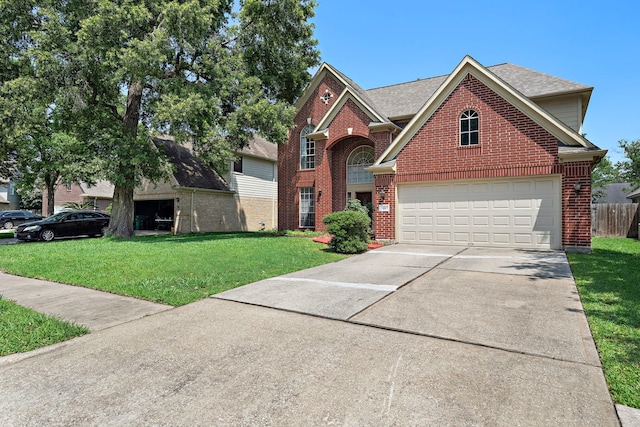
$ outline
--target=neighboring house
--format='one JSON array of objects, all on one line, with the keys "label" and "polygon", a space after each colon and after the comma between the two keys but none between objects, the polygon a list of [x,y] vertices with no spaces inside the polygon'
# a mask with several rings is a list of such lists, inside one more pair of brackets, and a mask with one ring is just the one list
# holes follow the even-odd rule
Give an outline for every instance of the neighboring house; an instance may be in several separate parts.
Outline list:
[{"label": "neighboring house", "polygon": [[[106,181],[99,181],[92,185],[84,182],[68,183],[63,182],[58,185],[55,191],[54,198],[54,213],[62,211],[68,203],[85,204],[90,204],[94,210],[105,211],[112,202],[114,186],[110,183]],[[47,191],[43,190],[43,213],[48,212],[47,208],[48,206]]]},{"label": "neighboring house", "polygon": [[15,190],[15,186],[13,181],[4,179],[0,179],[0,210],[12,210],[19,209],[20,199],[18,195]]},{"label": "neighboring house", "polygon": [[629,183],[611,183],[605,185],[602,189],[602,196],[597,198],[592,202],[597,203],[633,203],[627,197],[628,192],[631,187]]},{"label": "neighboring house", "polygon": [[235,192],[235,197],[239,206],[241,206],[245,217],[246,230],[277,229],[277,155],[278,149],[276,145],[256,135],[249,143],[247,147],[236,153],[238,158],[230,163],[229,173],[225,177],[230,189]]},{"label": "neighboring house", "polygon": [[168,137],[153,139],[157,147],[164,152],[176,169],[168,181],[157,183],[145,182],[134,191],[136,229],[172,228],[175,233],[184,233],[214,231],[249,231],[275,227],[277,193],[276,192],[276,146],[259,138],[254,138],[245,149],[240,152],[241,156],[230,173],[226,182],[209,166],[191,152],[189,148],[175,143]]},{"label": "neighboring house", "polygon": [[279,229],[325,229],[322,219],[326,214],[343,209],[348,200],[356,198],[365,203],[372,202],[374,213],[373,227],[376,238],[406,243],[564,249],[580,251],[590,251],[590,176],[594,162],[606,153],[581,136],[583,120],[593,88],[507,63],[486,68],[467,55],[451,74],[366,91],[332,66],[323,63],[296,104],[298,110],[288,143],[279,147],[278,158]]},{"label": "neighboring house", "polygon": [[[168,137],[154,138],[155,145],[167,155],[175,170],[167,181],[152,183],[146,180],[134,192],[134,226],[136,230],[173,229],[175,233],[184,233],[210,231],[251,231],[276,227],[277,213],[277,147],[258,136],[250,141],[248,147],[238,152],[238,161],[230,163],[231,169],[226,182],[207,164],[193,155],[189,148],[175,143]],[[93,202],[94,209],[103,211],[112,203],[114,186],[106,181],[101,181],[92,186],[82,183],[59,184],[55,196],[55,212],[62,210],[67,203]],[[47,199],[43,193],[43,208],[46,213]]]},{"label": "neighboring house", "polygon": [[627,195],[627,198],[630,199],[631,203],[640,203],[640,188],[639,188]]}]

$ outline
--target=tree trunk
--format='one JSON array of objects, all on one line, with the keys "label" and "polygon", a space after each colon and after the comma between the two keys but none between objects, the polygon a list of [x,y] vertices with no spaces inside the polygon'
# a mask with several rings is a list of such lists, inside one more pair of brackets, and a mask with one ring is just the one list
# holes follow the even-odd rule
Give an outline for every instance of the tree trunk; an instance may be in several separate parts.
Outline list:
[{"label": "tree trunk", "polygon": [[[132,165],[129,162],[130,159],[120,159],[119,172],[120,177],[124,179],[122,184],[115,184],[111,218],[107,233],[118,237],[129,238],[133,236],[134,232],[134,204],[133,197],[136,175]],[[123,118],[124,133],[125,137],[123,143],[135,143],[138,128],[143,86],[141,81],[134,81],[129,85],[125,112]]]},{"label": "tree trunk", "polygon": [[46,216],[50,216],[54,214],[55,202],[55,192],[57,185],[56,185],[58,177],[56,176],[54,177],[47,173],[44,177],[47,194],[47,209]]},{"label": "tree trunk", "polygon": [[114,189],[112,210],[111,215],[111,220],[108,229],[107,234],[125,238],[129,238],[133,236],[134,232],[134,214],[133,187],[125,186],[116,184]]}]

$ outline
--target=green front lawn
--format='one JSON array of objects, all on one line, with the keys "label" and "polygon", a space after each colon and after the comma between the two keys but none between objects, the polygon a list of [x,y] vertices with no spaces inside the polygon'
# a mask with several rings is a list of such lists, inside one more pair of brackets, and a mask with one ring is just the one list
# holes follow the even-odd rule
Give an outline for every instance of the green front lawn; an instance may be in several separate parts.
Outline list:
[{"label": "green front lawn", "polygon": [[57,319],[20,306],[0,297],[0,356],[5,356],[10,354],[24,352],[63,341],[85,334],[89,332],[87,328]]},{"label": "green front lawn", "polygon": [[591,330],[598,349],[608,384],[614,401],[627,406],[640,408],[640,241],[632,239],[614,238],[594,238],[592,245],[594,250],[592,254],[569,254],[569,259]]},{"label": "green front lawn", "polygon": [[143,236],[125,240],[111,238],[62,240],[46,243],[35,242],[12,245],[0,245],[0,270],[17,275],[83,286],[176,306],[180,306],[241,285],[295,271],[339,260],[346,257],[328,251],[325,246],[314,242],[307,238],[278,237],[264,233],[211,233],[173,236],[169,235]]}]

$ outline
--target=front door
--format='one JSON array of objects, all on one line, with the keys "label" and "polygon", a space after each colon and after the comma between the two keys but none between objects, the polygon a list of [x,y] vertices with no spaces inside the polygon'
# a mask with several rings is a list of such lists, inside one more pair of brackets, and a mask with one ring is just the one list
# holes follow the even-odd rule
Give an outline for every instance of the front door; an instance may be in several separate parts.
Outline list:
[{"label": "front door", "polygon": [[365,206],[369,203],[372,203],[372,192],[357,192],[355,193],[356,197],[355,198],[359,200],[363,206]]}]

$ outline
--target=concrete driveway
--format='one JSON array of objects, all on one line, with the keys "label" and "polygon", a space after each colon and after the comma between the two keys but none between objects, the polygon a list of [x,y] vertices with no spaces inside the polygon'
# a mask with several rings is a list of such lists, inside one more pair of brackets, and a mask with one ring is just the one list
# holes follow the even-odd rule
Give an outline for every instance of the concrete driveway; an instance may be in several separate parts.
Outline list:
[{"label": "concrete driveway", "polygon": [[177,309],[169,310],[84,336],[52,350],[13,362],[0,360],[0,425],[379,425],[510,425],[619,426],[566,259],[562,252],[547,252],[396,245],[324,266],[248,285]]}]

